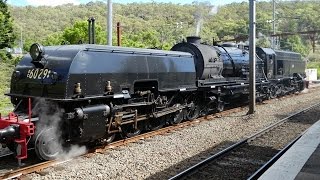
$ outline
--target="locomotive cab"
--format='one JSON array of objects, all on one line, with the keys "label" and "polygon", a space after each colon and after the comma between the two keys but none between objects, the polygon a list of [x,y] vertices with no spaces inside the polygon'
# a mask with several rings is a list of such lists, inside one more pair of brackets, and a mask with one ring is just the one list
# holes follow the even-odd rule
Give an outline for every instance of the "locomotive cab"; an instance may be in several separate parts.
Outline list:
[{"label": "locomotive cab", "polygon": [[270,79],[275,77],[277,72],[274,70],[278,69],[275,67],[277,67],[275,58],[276,56],[275,52],[271,49],[269,48],[265,48],[257,47],[256,50],[257,55],[263,60],[264,64],[264,72],[266,77]]}]

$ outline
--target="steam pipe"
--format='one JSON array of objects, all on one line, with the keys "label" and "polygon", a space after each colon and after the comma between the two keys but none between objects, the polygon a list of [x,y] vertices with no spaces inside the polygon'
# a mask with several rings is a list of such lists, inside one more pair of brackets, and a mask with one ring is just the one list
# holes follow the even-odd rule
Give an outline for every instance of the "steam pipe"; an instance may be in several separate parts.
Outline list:
[{"label": "steam pipe", "polygon": [[92,37],[92,44],[95,44],[95,19],[93,16],[91,19],[92,23],[92,27],[91,25],[92,31],[91,29]]},{"label": "steam pipe", "polygon": [[86,21],[88,21],[88,34],[89,40],[88,44],[91,44],[91,35],[92,37],[91,32],[91,18],[90,18]]}]

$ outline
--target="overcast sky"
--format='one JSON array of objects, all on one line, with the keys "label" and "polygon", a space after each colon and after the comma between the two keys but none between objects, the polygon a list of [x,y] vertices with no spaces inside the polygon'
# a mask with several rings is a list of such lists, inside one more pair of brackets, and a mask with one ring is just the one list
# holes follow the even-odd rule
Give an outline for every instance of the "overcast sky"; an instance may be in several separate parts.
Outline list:
[{"label": "overcast sky", "polygon": [[[53,6],[70,3],[76,4],[87,3],[91,1],[97,1],[95,0],[8,0],[7,2],[12,5],[19,6],[24,6],[28,5],[37,6],[42,5]],[[117,3],[123,3],[142,2],[153,2],[151,1],[158,2],[162,2],[169,3],[167,2],[186,4],[190,4],[196,0],[112,0],[112,2]],[[247,0],[197,0],[200,2],[208,1],[211,2],[212,5],[221,5],[228,4],[234,2],[238,2],[249,1]],[[108,0],[104,0],[105,2]]]}]

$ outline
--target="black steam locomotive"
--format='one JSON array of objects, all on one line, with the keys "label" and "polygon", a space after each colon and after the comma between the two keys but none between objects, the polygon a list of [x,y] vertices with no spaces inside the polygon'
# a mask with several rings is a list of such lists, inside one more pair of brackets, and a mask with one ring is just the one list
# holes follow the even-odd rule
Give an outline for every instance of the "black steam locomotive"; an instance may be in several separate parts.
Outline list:
[{"label": "black steam locomotive", "polygon": [[[138,134],[142,131],[159,129],[165,125],[179,123],[184,120],[190,120],[214,111],[222,111],[226,103],[232,103],[236,99],[248,99],[248,88],[249,61],[248,52],[245,48],[241,49],[230,44],[221,45],[209,45],[201,44],[198,37],[189,37],[187,41],[176,44],[171,51],[117,47],[90,44],[82,45],[68,45],[45,47],[38,44],[33,44],[30,49],[30,54],[25,56],[15,69],[12,75],[10,96],[15,109],[9,116],[0,118],[0,142],[15,152],[19,147],[18,159],[27,159],[27,146],[33,146],[39,158],[46,160],[58,157],[62,149],[67,148],[71,144],[77,144],[93,142],[111,142],[117,134],[127,138]],[[257,48],[256,65],[256,93],[258,99],[265,99],[301,91],[304,87],[304,76],[305,64],[298,53],[278,51],[266,48]]]}]

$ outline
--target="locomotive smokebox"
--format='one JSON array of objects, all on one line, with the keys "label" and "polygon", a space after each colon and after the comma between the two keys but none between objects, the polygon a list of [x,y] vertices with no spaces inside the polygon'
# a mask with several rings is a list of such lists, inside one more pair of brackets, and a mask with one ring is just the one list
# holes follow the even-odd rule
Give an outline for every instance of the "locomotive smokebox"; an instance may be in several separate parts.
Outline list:
[{"label": "locomotive smokebox", "polygon": [[223,63],[219,57],[214,47],[203,44],[201,44],[201,38],[197,36],[191,36],[187,37],[187,42],[185,42],[179,43],[173,46],[171,50],[176,51],[181,51],[191,53],[193,56],[195,65],[196,73],[196,78],[199,79],[221,79],[222,77],[221,73],[223,68]]},{"label": "locomotive smokebox", "polygon": [[201,38],[198,36],[188,36],[187,39],[188,44],[189,43],[200,44],[201,42]]}]

